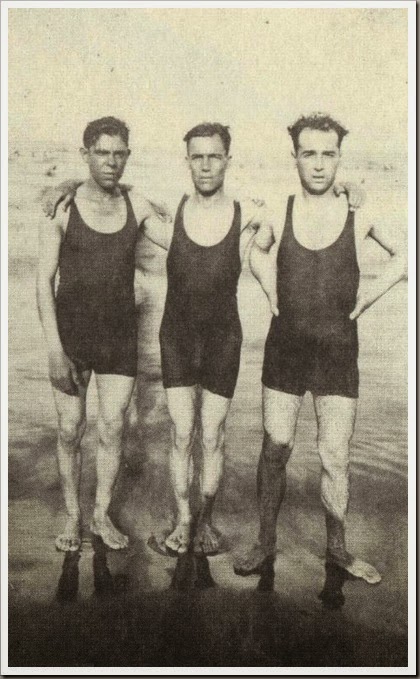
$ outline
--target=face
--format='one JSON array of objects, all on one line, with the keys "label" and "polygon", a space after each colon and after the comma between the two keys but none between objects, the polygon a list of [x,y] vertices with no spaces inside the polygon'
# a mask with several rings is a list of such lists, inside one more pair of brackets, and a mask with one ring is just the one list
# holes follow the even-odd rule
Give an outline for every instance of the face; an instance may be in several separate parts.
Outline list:
[{"label": "face", "polygon": [[217,134],[210,137],[194,137],[188,143],[187,153],[188,152],[187,160],[191,172],[192,180],[197,191],[203,195],[212,195],[223,186],[225,174],[230,159],[225,150],[221,137]]},{"label": "face", "polygon": [[115,188],[123,174],[130,152],[126,143],[122,140],[120,136],[111,136],[103,133],[89,149],[81,149],[81,153],[83,158],[88,165],[91,176],[102,188],[109,191]]},{"label": "face", "polygon": [[338,144],[338,134],[333,130],[325,131],[306,128],[300,133],[298,140],[298,148],[295,158],[298,172],[303,188],[312,194],[320,195],[327,192],[330,187],[334,184],[335,178],[340,160],[340,150]]}]

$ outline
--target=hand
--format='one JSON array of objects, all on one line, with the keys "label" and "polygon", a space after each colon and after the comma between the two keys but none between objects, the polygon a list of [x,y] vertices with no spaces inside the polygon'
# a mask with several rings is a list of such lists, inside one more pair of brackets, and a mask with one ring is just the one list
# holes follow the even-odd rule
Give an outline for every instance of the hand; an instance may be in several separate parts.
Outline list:
[{"label": "hand", "polygon": [[348,196],[349,211],[354,212],[363,205],[366,199],[366,193],[364,189],[360,185],[350,182],[342,182],[334,185],[334,192],[337,196],[344,193]]},{"label": "hand", "polygon": [[41,203],[43,211],[47,217],[54,219],[58,207],[60,203],[63,203],[63,209],[66,210],[76,194],[76,190],[74,189],[68,190],[63,193],[63,189],[59,187],[48,187],[43,194]]},{"label": "hand", "polygon": [[78,389],[81,384],[80,377],[76,368],[72,361],[67,356],[62,349],[49,354],[49,376],[53,387],[61,392],[71,396],[78,396]]},{"label": "hand", "polygon": [[64,211],[66,211],[71,202],[75,197],[77,189],[83,182],[77,180],[72,179],[61,182],[57,187],[47,187],[44,191],[41,199],[41,203],[43,210],[47,217],[54,218],[59,204],[63,202]]},{"label": "hand", "polygon": [[172,222],[172,217],[169,209],[165,203],[157,203],[149,199],[148,201],[153,210],[158,218],[164,222],[168,223]]},{"label": "hand", "polygon": [[350,320],[354,320],[358,318],[362,313],[372,305],[375,300],[369,297],[365,294],[361,294],[357,296],[356,303],[355,307],[349,316]]}]

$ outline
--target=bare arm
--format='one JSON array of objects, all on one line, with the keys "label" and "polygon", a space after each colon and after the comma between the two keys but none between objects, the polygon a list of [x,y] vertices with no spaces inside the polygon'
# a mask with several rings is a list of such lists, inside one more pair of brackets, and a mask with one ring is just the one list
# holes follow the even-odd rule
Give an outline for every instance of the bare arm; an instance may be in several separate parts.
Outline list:
[{"label": "bare arm", "polygon": [[407,251],[405,238],[400,238],[392,237],[384,227],[378,226],[371,226],[367,231],[365,238],[369,237],[376,241],[390,256],[390,260],[384,265],[381,272],[375,279],[370,281],[366,288],[359,291],[355,308],[349,317],[353,320],[357,318],[398,282],[407,278]]},{"label": "bare arm", "polygon": [[56,273],[58,268],[59,254],[66,219],[61,210],[59,216],[54,219],[52,224],[50,219],[42,219],[39,228],[39,251],[36,289],[38,310],[47,345],[49,368],[49,375],[53,386],[57,389],[70,395],[77,395],[77,385],[79,381],[76,368],[64,352],[58,332],[54,290]]},{"label": "bare arm", "polygon": [[[247,239],[246,248],[250,248],[250,267],[253,274],[259,282],[268,299],[272,313],[278,316],[277,301],[277,277],[275,257],[277,248],[273,247],[277,238],[279,228],[273,213],[263,206],[256,208],[254,202],[244,204],[243,217],[243,230],[241,239]],[[281,214],[281,208],[278,213]]]},{"label": "bare arm", "polygon": [[146,238],[166,251],[169,250],[173,232],[173,223],[171,218],[163,219],[155,214],[152,214],[144,219],[141,224],[141,228]]}]

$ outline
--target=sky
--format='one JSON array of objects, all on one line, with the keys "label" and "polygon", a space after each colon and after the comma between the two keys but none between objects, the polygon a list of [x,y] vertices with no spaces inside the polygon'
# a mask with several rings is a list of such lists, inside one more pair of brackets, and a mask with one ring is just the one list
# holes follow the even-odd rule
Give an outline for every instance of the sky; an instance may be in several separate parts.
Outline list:
[{"label": "sky", "polygon": [[182,137],[190,127],[205,120],[216,120],[231,126],[234,147],[247,152],[258,146],[262,154],[274,154],[290,147],[285,127],[302,113],[326,109],[352,131],[345,143],[355,152],[386,155],[407,153],[407,9],[360,8],[180,9],[136,8],[76,9],[62,8],[9,8],[9,139],[19,146],[37,140],[78,148],[86,122],[106,114],[124,118],[132,132],[131,146],[157,146],[173,151],[182,147]]}]

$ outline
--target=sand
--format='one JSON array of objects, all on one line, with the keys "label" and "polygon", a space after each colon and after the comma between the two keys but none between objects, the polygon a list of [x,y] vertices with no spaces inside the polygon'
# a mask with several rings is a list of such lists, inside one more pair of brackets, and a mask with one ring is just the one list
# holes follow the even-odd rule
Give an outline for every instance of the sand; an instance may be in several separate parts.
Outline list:
[{"label": "sand", "polygon": [[[296,446],[290,463],[287,494],[279,520],[278,555],[272,592],[256,592],[258,578],[239,578],[232,571],[233,555],[257,535],[255,484],[256,466],[261,444],[260,378],[264,340],[269,321],[267,304],[248,270],[241,278],[239,297],[244,336],[241,371],[228,422],[225,476],[216,507],[216,524],[228,538],[229,551],[208,560],[215,587],[204,589],[192,588],[197,576],[191,562],[179,565],[175,577],[177,588],[172,587],[176,561],[156,555],[145,544],[151,532],[170,525],[173,506],[168,480],[169,427],[160,374],[157,334],[164,296],[163,257],[141,245],[137,260],[150,272],[139,293],[139,373],[136,394],[127,417],[124,458],[112,508],[113,517],[131,539],[128,555],[112,554],[106,559],[117,586],[109,598],[95,596],[90,537],[87,529],[93,505],[96,395],[93,381],[88,394],[88,428],[82,444],[84,463],[82,497],[85,529],[77,600],[61,604],[54,599],[64,557],[54,550],[54,539],[63,524],[63,508],[55,458],[56,416],[47,376],[46,353],[35,304],[36,208],[34,201],[43,183],[71,173],[71,164],[54,159],[16,158],[11,162],[9,249],[9,666],[324,666],[404,666],[407,662],[407,457],[406,330],[407,286],[401,283],[363,316],[359,322],[361,387],[358,419],[352,447],[351,492],[348,533],[350,551],[375,565],[384,577],[376,588],[355,580],[343,584],[344,606],[328,611],[317,597],[324,585],[325,528],[319,493],[320,465],[316,450],[313,406],[308,393],[300,416]],[[47,180],[43,173],[58,162],[59,172]]]}]

